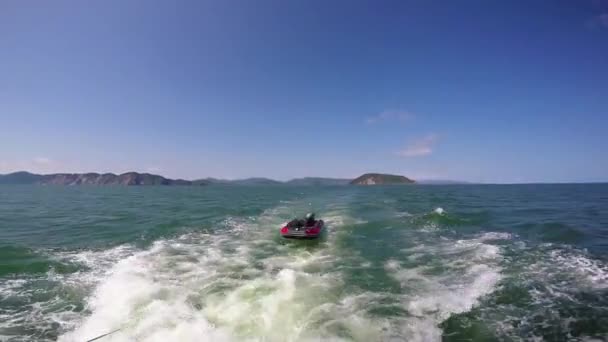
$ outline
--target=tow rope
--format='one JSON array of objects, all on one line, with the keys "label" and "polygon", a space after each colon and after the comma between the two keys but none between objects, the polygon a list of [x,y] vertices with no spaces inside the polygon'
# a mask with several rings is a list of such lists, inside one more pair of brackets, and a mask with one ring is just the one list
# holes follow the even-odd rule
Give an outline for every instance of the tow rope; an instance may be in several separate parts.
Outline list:
[{"label": "tow rope", "polygon": [[86,340],[86,342],[91,342],[100,339],[104,337],[112,334],[121,330],[123,329],[121,328],[114,330],[110,332],[100,335],[92,339]]}]

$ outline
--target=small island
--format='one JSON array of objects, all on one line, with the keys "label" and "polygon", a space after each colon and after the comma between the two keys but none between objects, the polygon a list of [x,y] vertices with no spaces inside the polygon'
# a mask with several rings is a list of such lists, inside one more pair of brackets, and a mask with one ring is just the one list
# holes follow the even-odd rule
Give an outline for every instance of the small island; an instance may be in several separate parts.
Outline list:
[{"label": "small island", "polygon": [[367,173],[358,177],[350,182],[350,184],[355,185],[380,185],[403,184],[410,184],[415,183],[415,181],[404,176],[398,175],[385,174],[375,173]]}]

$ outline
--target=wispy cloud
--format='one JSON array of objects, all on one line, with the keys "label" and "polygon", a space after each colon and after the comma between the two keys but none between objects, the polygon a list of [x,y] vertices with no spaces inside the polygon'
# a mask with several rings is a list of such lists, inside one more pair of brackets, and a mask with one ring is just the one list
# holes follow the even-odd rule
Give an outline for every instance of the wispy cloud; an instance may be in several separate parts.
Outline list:
[{"label": "wispy cloud", "polygon": [[417,157],[429,155],[433,153],[434,146],[438,139],[438,136],[435,134],[429,134],[429,135],[411,142],[402,150],[397,152],[397,155],[403,157]]},{"label": "wispy cloud", "polygon": [[366,124],[374,124],[386,121],[397,121],[404,122],[410,120],[415,116],[411,112],[402,110],[386,110],[376,115],[368,118],[367,117]]},{"label": "wispy cloud", "polygon": [[608,12],[605,12],[595,16],[587,21],[587,27],[591,29],[600,29],[605,28],[603,29],[608,29]]},{"label": "wispy cloud", "polygon": [[47,165],[53,163],[53,162],[50,158],[44,157],[37,157],[32,160],[34,164]]},{"label": "wispy cloud", "polygon": [[597,18],[598,23],[602,26],[606,28],[608,28],[608,13],[601,13]]}]

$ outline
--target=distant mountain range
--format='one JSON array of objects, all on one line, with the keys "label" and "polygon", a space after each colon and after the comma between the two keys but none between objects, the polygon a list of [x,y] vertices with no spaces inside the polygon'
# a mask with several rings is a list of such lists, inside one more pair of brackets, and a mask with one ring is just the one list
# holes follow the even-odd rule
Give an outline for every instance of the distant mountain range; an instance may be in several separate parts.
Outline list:
[{"label": "distant mountain range", "polygon": [[31,184],[54,185],[125,185],[129,186],[138,185],[167,185],[202,186],[214,184],[248,186],[273,185],[282,185],[286,184],[293,185],[309,186],[318,185],[322,186],[333,185],[346,185],[351,181],[347,179],[339,179],[314,177],[294,179],[287,182],[283,182],[265,178],[252,178],[233,180],[228,180],[212,178],[208,178],[191,181],[179,179],[171,179],[158,175],[146,173],[129,172],[118,175],[111,173],[62,173],[42,175],[23,171],[2,175],[0,175],[0,184]]},{"label": "distant mountain range", "polygon": [[0,184],[31,184],[54,185],[128,185],[126,186],[138,185],[207,185],[207,183],[201,182],[196,182],[179,179],[170,179],[157,175],[145,173],[128,172],[118,175],[111,173],[106,173],[102,174],[96,173],[81,173],[77,174],[69,173],[63,173],[43,175],[29,173],[29,172],[22,171],[0,176]]},{"label": "distant mountain range", "polygon": [[[299,186],[343,186],[351,184],[363,185],[411,184],[416,182],[404,176],[387,174],[371,173],[365,174],[353,180],[352,179],[313,177],[296,178],[285,182],[260,177],[234,180],[228,180],[213,178],[205,178],[192,181],[180,179],[171,179],[158,175],[146,173],[129,172],[118,175],[111,173],[61,173],[44,175],[21,171],[0,176],[0,184],[31,184],[54,185],[115,185],[138,186],[158,185],[175,186],[187,186],[226,185],[251,186],[290,185]],[[422,180],[420,184],[465,184],[467,183],[447,180]]]}]

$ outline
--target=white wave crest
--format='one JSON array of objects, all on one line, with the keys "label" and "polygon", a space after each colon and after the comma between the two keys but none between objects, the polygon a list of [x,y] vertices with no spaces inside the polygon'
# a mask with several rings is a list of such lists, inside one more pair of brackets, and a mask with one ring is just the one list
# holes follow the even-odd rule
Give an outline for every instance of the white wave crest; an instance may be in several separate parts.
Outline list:
[{"label": "white wave crest", "polygon": [[427,259],[428,256],[440,257],[445,268],[449,266],[450,271],[438,273],[434,271],[435,264],[424,264],[413,267],[405,267],[398,261],[390,258],[385,264],[385,268],[390,275],[399,282],[406,293],[401,300],[403,305],[416,319],[406,323],[408,339],[414,341],[441,341],[442,332],[438,325],[451,315],[468,311],[479,302],[480,298],[493,292],[502,277],[499,263],[501,256],[499,247],[483,243],[483,238],[453,241],[445,239],[430,245],[419,245],[401,250],[406,254],[409,261]]}]

